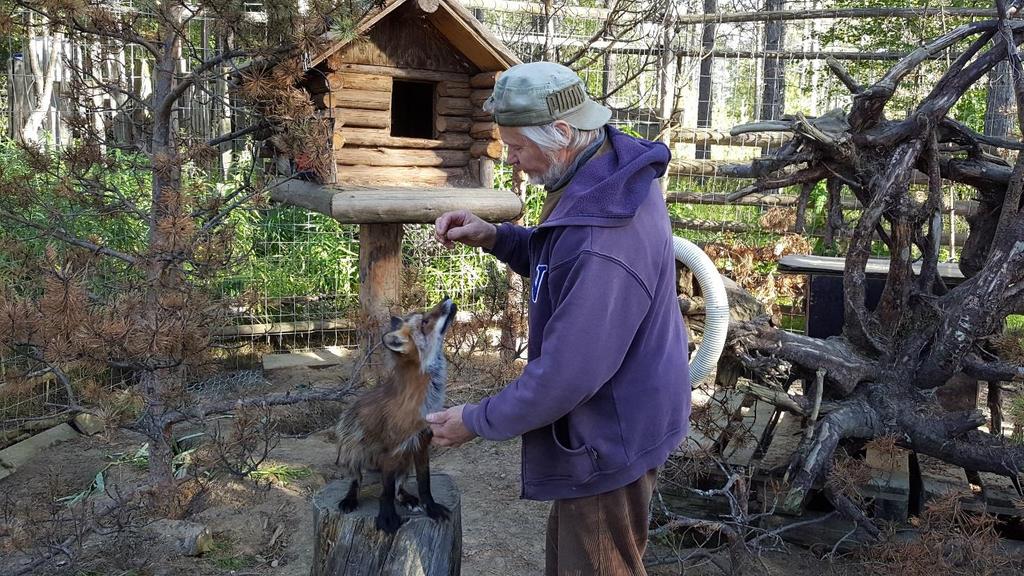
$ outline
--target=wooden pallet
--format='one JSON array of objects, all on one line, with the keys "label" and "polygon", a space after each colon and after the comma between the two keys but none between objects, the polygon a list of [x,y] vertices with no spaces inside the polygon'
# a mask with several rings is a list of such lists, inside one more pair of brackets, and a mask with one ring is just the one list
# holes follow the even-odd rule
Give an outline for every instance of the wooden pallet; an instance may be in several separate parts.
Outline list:
[{"label": "wooden pallet", "polygon": [[883,451],[874,446],[869,445],[866,451],[865,463],[872,471],[871,479],[861,489],[862,494],[873,499],[873,512],[875,518],[900,522],[908,519],[911,489],[910,459],[911,451],[897,447],[890,451]]},{"label": "wooden pallet", "polygon": [[[778,411],[772,406],[736,390],[719,391],[695,395],[695,403],[714,402],[713,425],[709,431],[694,430],[679,452],[680,457],[697,459],[710,454],[734,470],[744,471],[751,486],[752,506],[786,515],[799,515],[805,512],[803,505],[798,509],[787,510],[781,504],[785,499],[785,489],[781,481],[803,434],[803,418],[787,412]],[[991,473],[971,474],[971,482],[965,469],[901,448],[884,451],[869,445],[863,460],[872,473],[869,481],[859,487],[862,495],[869,499],[871,513],[875,518],[898,522],[906,521],[911,513],[920,510],[931,499],[953,492],[961,496],[964,509],[1018,517],[1024,515],[1018,505],[1024,498],[1010,479]],[[676,492],[675,497],[682,499],[688,509],[700,508],[720,513],[729,511],[725,501],[703,502],[700,496]],[[719,488],[726,475],[717,467],[704,465],[705,475],[699,488]],[[978,406],[986,413],[985,386],[980,386]],[[1004,430],[1012,430],[1012,423],[1004,423]]]}]

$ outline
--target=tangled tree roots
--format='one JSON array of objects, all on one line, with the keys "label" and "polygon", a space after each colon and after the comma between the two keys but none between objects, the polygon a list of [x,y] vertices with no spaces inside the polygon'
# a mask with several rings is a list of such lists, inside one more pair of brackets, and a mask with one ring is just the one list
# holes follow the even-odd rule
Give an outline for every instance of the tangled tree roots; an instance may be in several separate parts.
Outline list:
[{"label": "tangled tree roots", "polygon": [[[836,110],[822,117],[763,122],[736,127],[734,133],[786,130],[794,135],[774,156],[740,168],[756,182],[734,194],[733,198],[790,185],[802,185],[805,196],[818,181],[826,182],[830,215],[839,214],[840,191],[846,186],[863,207],[854,229],[842,231],[842,218],[828,218],[826,237],[830,242],[846,231],[848,246],[844,277],[844,335],[822,341],[779,330],[763,318],[733,324],[724,362],[741,365],[760,391],[759,397],[794,413],[817,416],[816,423],[795,454],[789,470],[791,504],[802,501],[814,485],[826,476],[838,444],[846,439],[898,438],[901,445],[973,471],[988,471],[1016,479],[1024,465],[1024,446],[977,429],[987,421],[979,410],[947,411],[938,405],[934,390],[958,373],[1008,389],[1024,378],[1018,359],[1004,358],[988,343],[1009,314],[1024,312],[1024,217],[1021,213],[1024,182],[1024,154],[1011,166],[996,153],[1000,150],[1024,151],[1024,143],[981,135],[946,116],[952,106],[1000,61],[1010,62],[1019,119],[1024,118],[1024,72],[1016,45],[1024,40],[1024,21],[1002,18],[963,26],[910,53],[875,84],[862,88],[834,61],[828,63],[855,96],[850,111]],[[970,232],[959,263],[967,281],[949,289],[937,272],[943,229],[942,179],[973,187],[977,192],[968,217]],[[964,50],[912,113],[904,120],[886,120],[882,111],[901,81],[927,58],[955,46]],[[881,299],[873,311],[865,306],[865,269],[873,241],[880,239],[888,246],[890,267]],[[832,500],[842,512],[864,520],[857,507],[832,493]],[[927,183],[928,196],[919,200],[910,190],[914,178]],[[786,385],[797,378],[803,380],[805,396],[788,395]],[[920,272],[912,270],[915,251],[921,258]]]}]

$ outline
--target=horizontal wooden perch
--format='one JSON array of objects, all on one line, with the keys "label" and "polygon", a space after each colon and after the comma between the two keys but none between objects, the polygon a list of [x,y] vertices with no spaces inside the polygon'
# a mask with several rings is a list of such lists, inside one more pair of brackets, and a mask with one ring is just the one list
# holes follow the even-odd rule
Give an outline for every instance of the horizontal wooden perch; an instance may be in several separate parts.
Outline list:
[{"label": "horizontal wooden perch", "polygon": [[325,185],[296,180],[278,180],[272,185],[271,196],[273,200],[310,209],[329,216],[342,223],[354,224],[403,223],[431,223],[444,212],[459,209],[466,209],[489,221],[497,222],[514,220],[522,212],[522,201],[510,191],[481,188],[360,188]]}]

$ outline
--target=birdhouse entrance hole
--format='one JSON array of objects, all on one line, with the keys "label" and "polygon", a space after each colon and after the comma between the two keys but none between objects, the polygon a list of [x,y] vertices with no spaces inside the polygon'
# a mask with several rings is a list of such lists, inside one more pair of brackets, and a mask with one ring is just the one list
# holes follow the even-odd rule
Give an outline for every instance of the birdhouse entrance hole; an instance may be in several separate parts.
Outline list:
[{"label": "birdhouse entrance hole", "polygon": [[393,80],[391,110],[391,136],[430,139],[434,138],[436,83],[428,82],[405,81]]}]

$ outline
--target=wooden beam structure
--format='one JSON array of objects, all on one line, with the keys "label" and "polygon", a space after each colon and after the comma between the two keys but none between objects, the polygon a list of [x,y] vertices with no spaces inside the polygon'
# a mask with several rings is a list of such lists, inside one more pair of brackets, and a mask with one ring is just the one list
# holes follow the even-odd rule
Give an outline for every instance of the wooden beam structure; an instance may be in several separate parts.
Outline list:
[{"label": "wooden beam structure", "polygon": [[522,201],[510,191],[485,188],[365,188],[322,185],[293,179],[276,181],[273,185],[271,195],[273,200],[303,207],[329,216],[342,223],[350,224],[431,223],[444,212],[459,209],[468,209],[488,221],[500,222],[517,219],[522,210]]},{"label": "wooden beam structure", "polygon": [[747,146],[752,147],[779,146],[792,138],[791,132],[769,132],[747,133],[734,135],[726,131],[707,128],[677,128],[672,131],[673,141],[677,143],[709,144],[729,146]]},{"label": "wooden beam structure", "polygon": [[[666,195],[666,203],[673,204],[713,205],[764,206],[771,206],[796,207],[799,202],[798,196],[786,194],[774,194],[754,193],[737,200],[729,200],[729,194],[707,194],[696,192],[671,192]],[[979,204],[975,201],[956,201],[952,208],[955,214],[964,217],[973,216],[979,209]],[[841,201],[841,207],[845,210],[858,210],[863,208],[857,201],[851,199]],[[947,204],[943,209],[947,214],[950,208]]]},{"label": "wooden beam structure", "polygon": [[[952,8],[934,7],[900,8],[876,7],[878,8],[848,8],[778,11],[770,13],[763,11],[704,14],[688,14],[677,16],[676,23],[681,25],[698,24],[709,22],[721,23],[725,22],[736,23],[783,20],[840,19],[935,17],[939,16],[971,18],[994,18],[998,15],[993,8]],[[518,0],[465,0],[464,5],[468,8],[478,8],[495,11],[542,15],[550,13],[552,9],[543,3]],[[606,20],[613,14],[609,8],[573,6],[559,6],[554,11],[557,16]],[[651,24],[661,24],[652,20]]]}]

